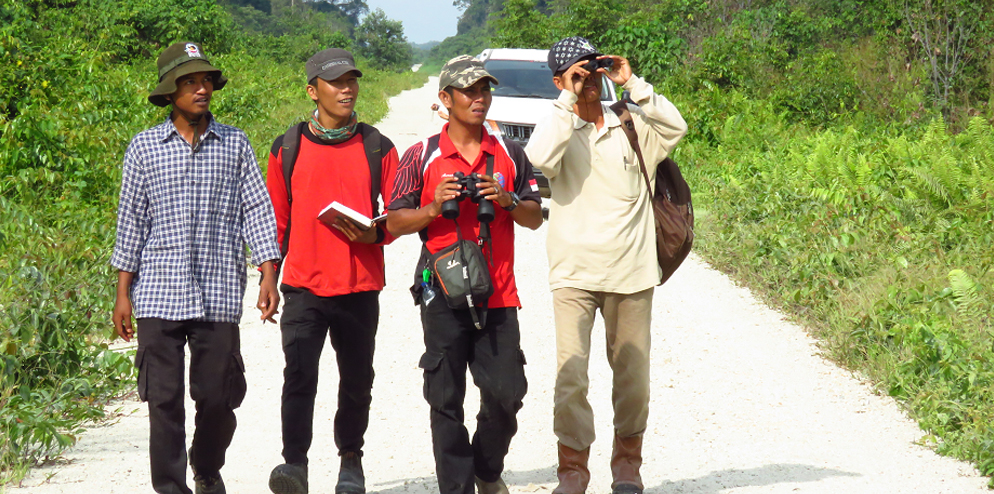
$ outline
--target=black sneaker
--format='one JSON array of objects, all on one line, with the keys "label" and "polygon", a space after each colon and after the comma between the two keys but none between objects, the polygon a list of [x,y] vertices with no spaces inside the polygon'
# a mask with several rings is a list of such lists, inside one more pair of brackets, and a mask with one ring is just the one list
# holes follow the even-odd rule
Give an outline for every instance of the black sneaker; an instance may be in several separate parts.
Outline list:
[{"label": "black sneaker", "polygon": [[195,485],[195,494],[226,494],[225,486],[220,474],[216,474],[212,475],[195,475],[194,479]]},{"label": "black sneaker", "polygon": [[500,478],[493,482],[487,482],[478,477],[475,477],[475,482],[478,494],[509,494],[508,488],[502,479]]},{"label": "black sneaker", "polygon": [[307,465],[289,464],[280,464],[272,471],[269,482],[269,488],[275,494],[308,494]]},{"label": "black sneaker", "polygon": [[343,452],[341,455],[341,465],[339,475],[339,479],[335,490],[336,494],[365,494],[366,491],[365,486],[364,475],[361,462],[361,452]]}]

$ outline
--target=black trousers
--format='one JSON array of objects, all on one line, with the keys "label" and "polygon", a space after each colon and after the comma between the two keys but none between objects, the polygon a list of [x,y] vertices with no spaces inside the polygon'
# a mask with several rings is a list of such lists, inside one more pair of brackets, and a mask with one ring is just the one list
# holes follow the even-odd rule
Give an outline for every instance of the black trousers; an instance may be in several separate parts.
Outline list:
[{"label": "black trousers", "polygon": [[364,443],[363,436],[368,426],[372,384],[374,376],[373,366],[374,344],[379,314],[378,291],[363,292],[332,297],[320,297],[307,290],[283,284],[281,288],[285,298],[284,313],[281,319],[282,343],[286,362],[281,409],[284,460],[288,463],[307,464],[307,453],[311,445],[313,434],[313,414],[318,382],[319,364],[325,338],[329,337],[337,358],[339,374],[338,408],[334,420],[335,443],[340,452],[361,452]]},{"label": "black trousers", "polygon": [[[488,309],[486,326],[481,330],[475,329],[468,310],[454,311],[447,306],[443,296],[439,295],[427,306],[421,308],[426,350],[419,364],[424,370],[424,395],[430,407],[430,421],[440,494],[473,494],[475,490],[474,475],[488,482],[496,481],[501,475],[511,439],[517,431],[516,412],[520,410],[527,387],[524,371],[525,358],[521,348],[516,308]],[[480,412],[477,417],[477,428],[471,443],[465,426],[463,405],[466,389],[466,371],[467,365],[481,394]]]},{"label": "black trousers", "polygon": [[225,462],[225,454],[237,425],[234,411],[241,403],[247,390],[240,348],[238,324],[202,321],[170,321],[153,318],[142,318],[137,321],[138,347],[135,363],[139,370],[138,391],[140,398],[148,403],[150,427],[149,449],[153,490],[162,494],[192,494],[186,483],[187,450],[185,446],[184,369],[184,345],[190,344],[190,394],[196,405],[195,431],[190,451],[189,462],[195,474],[210,475],[218,473]]}]

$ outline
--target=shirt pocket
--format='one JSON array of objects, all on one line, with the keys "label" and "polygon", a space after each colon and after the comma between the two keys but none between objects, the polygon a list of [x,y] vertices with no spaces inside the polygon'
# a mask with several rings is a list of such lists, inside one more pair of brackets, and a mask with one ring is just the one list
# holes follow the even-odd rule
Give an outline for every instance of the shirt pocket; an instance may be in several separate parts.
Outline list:
[{"label": "shirt pocket", "polygon": [[[617,193],[626,200],[633,201],[637,200],[641,190],[645,185],[637,155],[626,139],[619,143],[622,146],[617,146],[613,159],[609,157],[608,162],[615,163],[616,168],[620,164],[621,170],[617,170],[620,176],[618,186],[620,189]],[[614,141],[618,143],[618,139]]]},{"label": "shirt pocket", "polygon": [[612,135],[600,143],[597,149],[609,175],[605,180],[605,184],[612,188],[608,193],[612,196],[627,202],[632,202],[638,199],[640,190],[645,187],[642,171],[639,162],[638,157],[621,128],[611,129],[612,133],[617,132],[620,136]]},{"label": "shirt pocket", "polygon": [[206,195],[207,206],[206,210],[207,214],[228,219],[236,218],[239,213],[240,199],[240,191],[238,182],[229,177],[219,177],[205,182],[203,191]]}]

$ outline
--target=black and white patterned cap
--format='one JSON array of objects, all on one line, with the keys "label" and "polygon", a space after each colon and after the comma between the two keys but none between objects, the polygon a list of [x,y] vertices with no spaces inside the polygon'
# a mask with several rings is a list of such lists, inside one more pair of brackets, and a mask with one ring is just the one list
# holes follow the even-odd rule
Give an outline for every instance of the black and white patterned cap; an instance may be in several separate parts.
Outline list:
[{"label": "black and white patterned cap", "polygon": [[555,43],[549,51],[548,58],[548,65],[554,74],[561,71],[564,71],[581,59],[604,55],[598,51],[590,41],[582,37],[575,36],[566,38]]}]

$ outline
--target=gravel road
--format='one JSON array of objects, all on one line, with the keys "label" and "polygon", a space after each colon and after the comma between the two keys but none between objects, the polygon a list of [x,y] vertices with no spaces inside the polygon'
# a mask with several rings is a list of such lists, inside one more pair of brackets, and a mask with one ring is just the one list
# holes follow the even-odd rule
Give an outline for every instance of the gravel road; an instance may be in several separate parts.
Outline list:
[{"label": "gravel road", "polygon": [[[924,434],[891,400],[819,356],[815,342],[804,331],[754,299],[750,293],[692,256],[665,286],[657,288],[653,314],[652,399],[643,473],[648,494],[693,493],[984,493],[986,481],[971,465],[942,457],[916,443]],[[382,294],[372,412],[364,459],[369,491],[388,494],[437,492],[428,424],[428,409],[421,395],[422,376],[416,364],[423,350],[420,322],[407,290],[420,243],[411,235],[386,248],[388,287]],[[504,477],[513,493],[549,493],[555,486],[556,440],[551,428],[555,363],[554,336],[545,251],[545,230],[517,230],[517,276],[524,306],[520,313],[522,345],[528,359],[529,392],[519,416],[520,430],[511,445]],[[250,392],[237,414],[239,423],[223,474],[230,493],[266,494],[269,471],[281,461],[279,406],[283,362],[278,327],[259,323],[253,304],[256,283],[249,281],[241,338]],[[11,494],[104,494],[148,492],[147,408],[133,396],[111,407],[119,411],[109,423],[92,426],[58,464],[34,469],[21,487],[7,487]],[[311,461],[312,493],[333,492],[338,466],[332,428],[338,376],[329,344],[323,361]],[[599,436],[591,453],[592,493],[610,493],[610,382],[601,324],[595,327],[590,391]],[[437,78],[423,88],[406,92],[391,100],[391,112],[378,127],[402,150],[439,129],[442,123],[428,108],[436,99]],[[467,417],[475,417],[478,394],[467,398]],[[192,429],[192,403],[188,402],[188,439]]]}]

